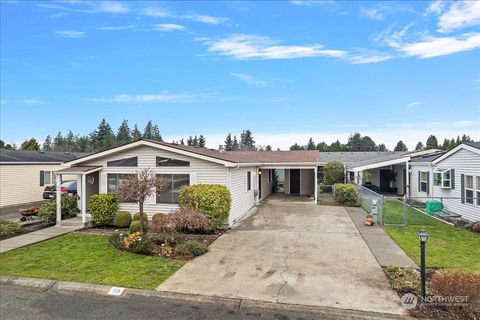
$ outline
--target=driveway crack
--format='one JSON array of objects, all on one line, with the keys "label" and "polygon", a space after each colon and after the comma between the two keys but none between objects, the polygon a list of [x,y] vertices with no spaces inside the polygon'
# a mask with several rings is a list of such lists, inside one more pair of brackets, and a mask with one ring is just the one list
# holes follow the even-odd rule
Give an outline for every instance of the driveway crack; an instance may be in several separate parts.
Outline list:
[{"label": "driveway crack", "polygon": [[303,233],[303,229],[298,232],[298,236],[297,238],[292,244],[295,249],[294,251],[288,252],[284,258],[283,257],[284,268],[281,272],[280,275],[282,283],[280,287],[277,291],[275,297],[275,302],[277,303],[281,302],[279,297],[282,291],[286,286],[288,283],[288,275],[285,274],[289,271],[290,267],[288,263],[288,260],[290,257],[298,252],[298,243],[302,237]]}]

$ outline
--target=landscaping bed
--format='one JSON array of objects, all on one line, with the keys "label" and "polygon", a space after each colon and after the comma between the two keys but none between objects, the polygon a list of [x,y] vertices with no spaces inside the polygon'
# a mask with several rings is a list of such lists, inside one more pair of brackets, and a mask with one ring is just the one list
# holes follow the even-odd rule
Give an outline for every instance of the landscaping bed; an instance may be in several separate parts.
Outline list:
[{"label": "landscaping bed", "polygon": [[0,235],[0,240],[3,240],[17,236],[29,233],[36,231],[53,226],[55,224],[45,224],[41,221],[33,221],[35,222],[21,223],[19,224],[11,222],[11,223],[16,224],[20,227],[15,227],[15,230],[12,230],[12,232],[5,233],[5,235]]}]

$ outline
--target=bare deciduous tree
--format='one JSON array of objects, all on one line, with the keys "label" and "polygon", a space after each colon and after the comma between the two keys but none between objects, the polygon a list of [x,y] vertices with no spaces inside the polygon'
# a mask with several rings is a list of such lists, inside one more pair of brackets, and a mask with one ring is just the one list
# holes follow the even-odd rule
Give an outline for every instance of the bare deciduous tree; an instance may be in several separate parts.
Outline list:
[{"label": "bare deciduous tree", "polygon": [[144,234],[144,223],[143,219],[144,209],[143,211],[145,199],[151,196],[158,190],[162,190],[166,187],[166,182],[163,178],[156,176],[154,172],[150,169],[144,169],[135,174],[129,175],[122,180],[118,191],[120,199],[127,201],[138,202],[140,215],[139,218],[140,228],[140,232]]}]

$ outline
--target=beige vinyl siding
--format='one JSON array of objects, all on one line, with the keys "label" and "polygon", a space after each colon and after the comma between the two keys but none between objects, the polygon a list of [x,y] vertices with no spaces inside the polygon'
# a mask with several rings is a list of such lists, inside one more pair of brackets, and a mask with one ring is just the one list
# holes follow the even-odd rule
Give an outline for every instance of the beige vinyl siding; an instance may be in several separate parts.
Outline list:
[{"label": "beige vinyl siding", "polygon": [[312,194],[312,196],[315,192],[314,171],[313,169],[301,169],[300,172],[300,194],[304,195],[308,195]]},{"label": "beige vinyl siding", "polygon": [[[261,169],[261,198],[262,200],[269,196],[272,192],[275,179],[274,174],[274,170],[272,169]],[[271,171],[271,179],[270,183],[268,180],[269,176],[269,171]]]},{"label": "beige vinyl siding", "polygon": [[2,164],[0,167],[0,207],[15,205],[40,201],[43,200],[42,196],[45,186],[40,186],[40,171],[54,171],[66,168],[60,165],[37,164],[33,165],[9,165]]},{"label": "beige vinyl siding", "polygon": [[[228,223],[232,225],[237,221],[241,219],[255,204],[254,191],[257,187],[256,167],[244,167],[236,169],[230,169],[230,190],[232,197],[232,204],[231,211],[229,217]],[[246,187],[247,183],[247,171],[251,172],[252,181],[251,188],[248,192]]]},{"label": "beige vinyl siding", "polygon": [[474,190],[476,186],[476,176],[480,176],[480,155],[466,149],[460,149],[460,150],[451,155],[436,165],[435,170],[454,169],[455,188],[451,189],[441,188],[441,186],[434,186],[432,181],[431,186],[433,187],[432,194],[433,197],[454,197],[457,199],[443,199],[444,206],[448,210],[460,214],[464,218],[471,221],[480,221],[480,206],[476,205],[476,200],[474,200],[474,204],[463,204],[460,199],[461,195],[461,174],[473,176]]},{"label": "beige vinyl siding", "polygon": [[[81,164],[83,165],[98,165],[103,167],[100,173],[100,193],[107,193],[107,175],[110,173],[134,173],[143,168],[150,168],[157,174],[190,174],[190,184],[219,184],[227,186],[227,169],[222,165],[207,161],[151,147],[147,146],[140,146],[140,147],[117,153]],[[163,213],[168,213],[178,208],[177,204],[156,204],[156,195],[147,199],[144,206],[144,209],[150,219],[153,214],[160,212]],[[191,162],[189,167],[156,167],[156,156],[182,160]],[[138,167],[107,167],[107,162],[136,156],[138,159]],[[139,210],[137,203],[119,203],[119,209],[134,213]]]},{"label": "beige vinyl siding", "polygon": [[290,194],[290,169],[285,169],[285,176],[284,189],[284,193],[286,194]]}]

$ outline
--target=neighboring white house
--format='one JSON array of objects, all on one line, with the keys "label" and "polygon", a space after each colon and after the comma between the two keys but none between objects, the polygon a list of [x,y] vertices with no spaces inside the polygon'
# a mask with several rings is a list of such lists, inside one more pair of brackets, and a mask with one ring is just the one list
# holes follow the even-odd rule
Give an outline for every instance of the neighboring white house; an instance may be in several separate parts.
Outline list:
[{"label": "neighboring white house", "polygon": [[54,172],[63,168],[62,163],[84,155],[76,153],[52,152],[26,151],[0,149],[0,208],[37,202],[43,200],[42,195],[45,186],[55,184],[55,177]]},{"label": "neighboring white house", "polygon": [[[184,186],[198,184],[223,184],[231,191],[232,205],[228,220],[230,226],[240,219],[261,200],[269,196],[273,190],[275,169],[284,169],[288,184],[285,189],[286,194],[311,195],[314,203],[317,192],[317,168],[319,160],[319,151],[246,151],[224,152],[208,149],[148,140],[140,140],[64,163],[68,168],[57,171],[57,188],[63,175],[77,175],[77,188],[81,199],[80,206],[84,223],[86,219],[88,197],[96,193],[116,192],[124,175],[135,173],[144,168],[150,168],[156,174],[165,178],[168,183],[167,188],[157,192],[145,202],[144,210],[149,217],[158,212],[168,213],[177,208],[180,189]],[[133,213],[138,212],[138,203],[119,202],[119,208]]]},{"label": "neighboring white house", "polygon": [[412,159],[411,166],[411,172],[412,184],[410,196],[424,202],[426,198],[432,198],[441,199],[446,210],[459,214],[465,219],[472,221],[480,221],[480,143],[463,143],[449,151],[423,158]]}]

